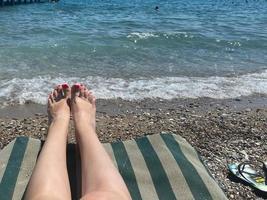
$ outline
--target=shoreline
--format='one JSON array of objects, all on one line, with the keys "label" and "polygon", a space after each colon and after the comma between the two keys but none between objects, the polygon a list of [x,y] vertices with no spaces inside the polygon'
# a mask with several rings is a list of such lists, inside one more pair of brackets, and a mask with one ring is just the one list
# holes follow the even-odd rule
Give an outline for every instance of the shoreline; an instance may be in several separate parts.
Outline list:
[{"label": "shoreline", "polygon": [[[267,139],[267,95],[252,95],[254,96],[243,97],[232,99],[213,99],[209,98],[164,100],[160,99],[145,99],[141,101],[126,101],[121,99],[111,100],[97,100],[97,117],[96,115],[97,126],[96,131],[101,142],[110,142],[118,140],[126,140],[141,137],[145,135],[156,134],[163,132],[170,132],[180,135],[188,141],[199,153],[204,163],[229,199],[264,199],[266,197],[253,191],[253,189],[241,183],[232,181],[228,174],[227,163],[232,162],[239,162],[244,160],[245,154],[247,154],[250,160],[257,163],[257,159],[267,161],[267,147],[266,143]],[[47,134],[47,126],[46,105],[28,104],[24,106],[7,107],[0,110],[0,150],[16,137],[21,135],[28,136],[40,139],[45,139]],[[75,134],[72,120],[71,122],[68,141],[74,144],[75,140]]]},{"label": "shoreline", "polygon": [[[215,99],[206,97],[196,98],[177,98],[169,100],[167,99],[158,99],[160,98],[151,99],[147,98],[142,100],[133,100],[135,101],[124,100],[120,98],[116,99],[97,99],[97,114],[101,114],[116,115],[132,113],[153,112],[162,112],[170,110],[183,110],[181,109],[194,110],[200,112],[208,111],[216,109],[224,108],[228,108],[234,111],[239,111],[245,109],[255,109],[253,108],[262,109],[267,108],[267,95],[261,94],[256,94],[249,96],[242,96],[237,98],[219,99]],[[34,103],[29,103],[22,105],[13,105],[2,108],[0,108],[0,118],[9,118],[20,119],[22,118],[47,115],[46,106],[47,105],[43,105]]]}]

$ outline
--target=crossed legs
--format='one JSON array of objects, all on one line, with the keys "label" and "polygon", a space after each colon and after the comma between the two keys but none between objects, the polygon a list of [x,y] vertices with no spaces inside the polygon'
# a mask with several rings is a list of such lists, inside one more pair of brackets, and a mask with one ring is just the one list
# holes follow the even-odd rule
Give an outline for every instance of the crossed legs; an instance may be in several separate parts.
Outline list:
[{"label": "crossed legs", "polygon": [[96,109],[95,102],[95,98],[89,90],[84,85],[75,85],[70,89],[67,85],[63,85],[57,87],[52,94],[49,95],[48,102],[48,114],[51,118],[47,138],[38,159],[26,192],[25,199],[71,199],[71,195],[69,182],[66,163],[66,149],[68,128],[70,117],[70,108],[67,101],[71,98],[71,108],[76,130],[76,137],[79,147],[81,158],[82,194],[82,199],[112,199],[116,200],[125,199],[131,199],[127,188],[122,178],[104,149],[97,136],[95,130],[95,115]]}]

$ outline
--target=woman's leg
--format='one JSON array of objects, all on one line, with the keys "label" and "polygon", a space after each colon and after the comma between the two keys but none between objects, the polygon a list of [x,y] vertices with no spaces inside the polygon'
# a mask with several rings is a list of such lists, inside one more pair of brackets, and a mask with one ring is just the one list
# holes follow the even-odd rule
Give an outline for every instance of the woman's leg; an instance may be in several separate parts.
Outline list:
[{"label": "woman's leg", "polygon": [[90,91],[88,91],[86,87],[77,85],[72,86],[72,112],[75,124],[76,132],[76,138],[79,145],[81,158],[82,190],[82,199],[112,199],[116,200],[125,199],[131,199],[130,195],[126,186],[121,176],[118,171],[113,164],[111,160],[100,142],[96,134],[95,129],[95,112],[96,114],[95,98]]},{"label": "woman's leg", "polygon": [[35,167],[28,186],[26,193],[25,198],[30,200],[35,199],[63,199],[61,200],[71,199],[71,195],[69,182],[66,163],[66,150],[68,127],[69,122],[70,118],[70,109],[67,102],[70,97],[70,88],[66,84],[57,87],[50,95],[48,99],[48,113],[50,120],[50,124],[47,138],[39,156]]}]

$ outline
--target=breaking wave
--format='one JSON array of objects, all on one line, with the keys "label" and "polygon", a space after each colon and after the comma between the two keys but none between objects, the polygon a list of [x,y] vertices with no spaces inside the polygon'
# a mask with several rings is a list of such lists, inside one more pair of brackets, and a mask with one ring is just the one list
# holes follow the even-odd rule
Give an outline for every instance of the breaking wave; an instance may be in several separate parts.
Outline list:
[{"label": "breaking wave", "polygon": [[121,98],[127,100],[138,100],[146,98],[160,98],[164,99],[181,98],[191,98],[208,97],[220,99],[227,98],[235,98],[241,96],[246,96],[254,94],[254,93],[267,94],[267,70],[259,73],[248,74],[236,77],[175,77],[153,78],[148,79],[146,78],[132,79],[110,78],[88,76],[84,78],[73,77],[69,78],[65,77],[54,78],[50,76],[41,76],[28,79],[22,79],[16,78],[9,80],[0,80],[0,98],[1,106],[16,104],[24,104],[28,102],[32,102],[40,104],[46,104],[48,94],[55,85],[66,82],[70,84],[80,82],[89,86],[93,91],[97,98],[106,99],[112,99]]}]

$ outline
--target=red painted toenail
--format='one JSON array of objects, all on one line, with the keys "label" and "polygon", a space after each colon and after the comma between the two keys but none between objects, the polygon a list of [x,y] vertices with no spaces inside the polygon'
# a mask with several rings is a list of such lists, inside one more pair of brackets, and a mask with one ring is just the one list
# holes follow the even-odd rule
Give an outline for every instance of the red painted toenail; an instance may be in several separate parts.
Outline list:
[{"label": "red painted toenail", "polygon": [[76,89],[80,89],[81,85],[77,83],[77,84],[74,85]]},{"label": "red painted toenail", "polygon": [[62,88],[65,89],[69,88],[68,84],[64,83],[63,85],[62,83]]}]

